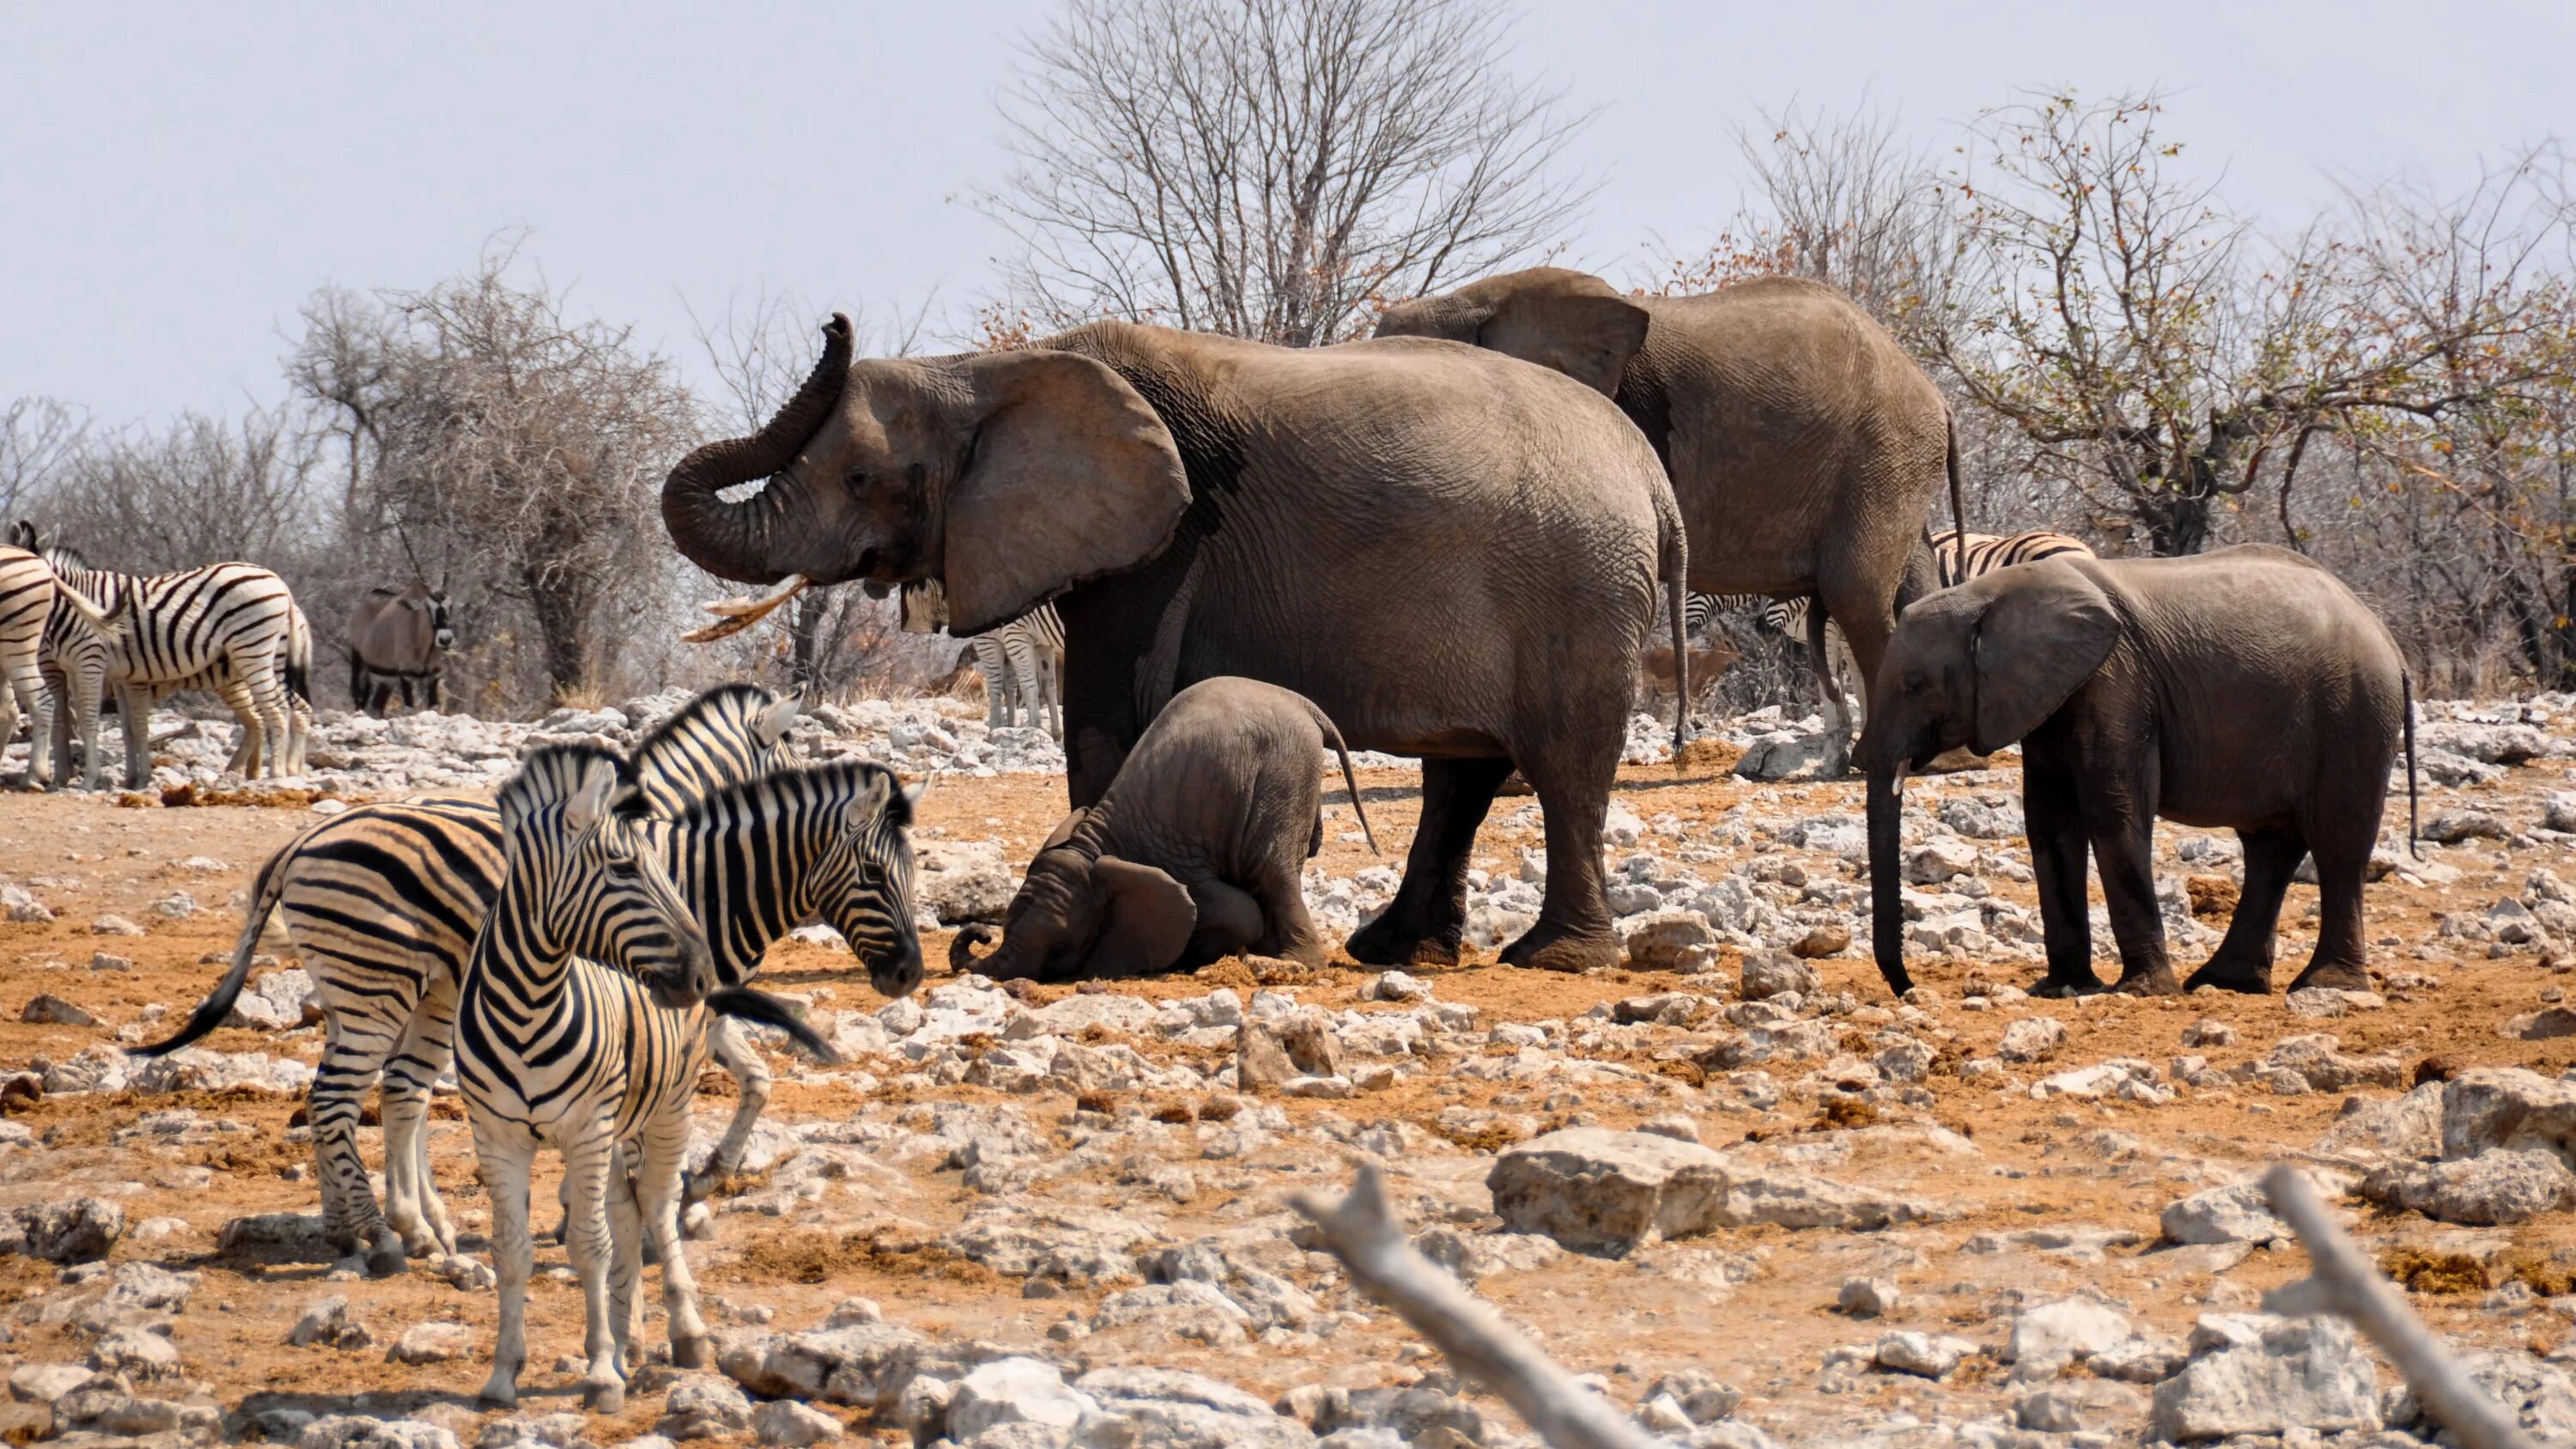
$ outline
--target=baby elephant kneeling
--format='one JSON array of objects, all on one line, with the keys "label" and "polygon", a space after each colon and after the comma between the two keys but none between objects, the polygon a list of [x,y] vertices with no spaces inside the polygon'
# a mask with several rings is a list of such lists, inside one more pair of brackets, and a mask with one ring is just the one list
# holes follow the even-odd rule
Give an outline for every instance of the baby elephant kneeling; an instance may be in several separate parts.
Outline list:
[{"label": "baby elephant kneeling", "polygon": [[1361,808],[1349,754],[1336,727],[1313,703],[1292,691],[1236,677],[1199,682],[1175,696],[1142,735],[1098,803],[1065,816],[1043,843],[1007,913],[999,947],[978,959],[969,945],[992,940],[991,927],[968,926],[951,946],[952,966],[998,978],[1074,979],[1134,976],[1199,965],[1244,951],[1320,964],[1326,952],[1301,896],[1302,863],[1320,849],[1322,747],[1337,751],[1356,812]]}]

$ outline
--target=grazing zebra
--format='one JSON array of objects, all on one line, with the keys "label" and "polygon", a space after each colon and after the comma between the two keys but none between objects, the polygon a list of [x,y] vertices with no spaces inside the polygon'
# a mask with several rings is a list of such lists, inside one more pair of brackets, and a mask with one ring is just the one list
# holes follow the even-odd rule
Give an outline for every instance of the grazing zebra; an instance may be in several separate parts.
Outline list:
[{"label": "grazing zebra", "polygon": [[[177,1035],[140,1050],[156,1056],[189,1044],[223,1022],[243,986],[266,916],[280,908],[324,1005],[328,1037],[310,1108],[327,1227],[336,1241],[368,1253],[372,1272],[397,1271],[404,1255],[453,1253],[455,1234],[427,1173],[424,1125],[431,1084],[448,1063],[460,965],[501,884],[500,813],[489,801],[450,798],[357,807],[312,829],[264,866],[228,974]],[[737,684],[700,696],[636,746],[633,766],[646,806],[681,823],[654,826],[668,868],[713,938],[719,978],[730,986],[750,978],[768,945],[804,920],[824,918],[847,939],[883,995],[907,995],[923,974],[913,919],[909,797],[881,766],[849,760],[802,769],[771,763],[794,706]],[[734,1116],[700,1182],[733,1172],[768,1096],[771,1071],[728,1020],[712,1026],[710,1049],[741,1086]],[[385,1083],[386,1212],[378,1217],[355,1140],[363,1094],[381,1069]],[[871,815],[856,803],[881,787],[896,801]],[[701,802],[674,783],[691,778],[717,793]]]},{"label": "grazing zebra", "polygon": [[[677,1201],[689,1102],[705,1052],[705,1001],[716,989],[712,951],[632,810],[641,808],[624,760],[590,745],[553,745],[532,752],[499,793],[505,875],[463,969],[456,1019],[456,1069],[490,1206],[500,1310],[493,1371],[481,1398],[512,1407],[525,1358],[525,1297],[533,1262],[528,1192],[537,1150],[549,1145],[563,1155],[571,1215],[568,1248],[583,1287],[586,1311],[584,1398],[592,1412],[619,1413],[638,1322],[641,1239],[649,1234],[660,1255],[675,1366],[705,1367],[711,1344],[677,1232]],[[610,1165],[621,1150],[638,1168],[637,1212],[614,1233],[610,1215]]]},{"label": "grazing zebra", "polygon": [[39,554],[15,547],[0,547],[0,749],[13,737],[21,710],[29,720],[30,733],[27,784],[42,789],[55,778],[50,737],[55,722],[53,698],[39,667],[40,642],[55,599],[55,577]]},{"label": "grazing zebra", "polygon": [[[269,570],[245,563],[221,563],[167,575],[137,576],[91,568],[77,552],[59,545],[37,550],[33,529],[21,522],[12,540],[40,554],[56,577],[56,605],[47,618],[42,647],[47,672],[64,680],[62,697],[84,752],[83,788],[97,788],[104,767],[97,736],[103,695],[114,687],[127,743],[126,784],[141,789],[149,777],[147,692],[209,687],[217,678],[225,681],[224,698],[248,732],[235,760],[264,761],[265,774],[285,775],[293,726],[292,694],[305,692],[293,666],[294,604],[285,583]],[[260,736],[256,755],[248,735]]]},{"label": "grazing zebra", "polygon": [[[311,631],[301,607],[290,604],[284,671],[288,687],[289,722],[286,752],[276,774],[302,776],[314,717],[310,703]],[[239,687],[228,656],[219,656],[205,674],[189,679],[165,681],[132,687],[131,694],[147,726],[151,709],[174,694],[194,690],[211,692],[233,703]],[[245,726],[225,769],[248,780],[261,770],[262,733]],[[70,726],[66,718],[54,735],[61,773],[67,774]],[[148,727],[145,732],[147,760],[150,746]]]}]

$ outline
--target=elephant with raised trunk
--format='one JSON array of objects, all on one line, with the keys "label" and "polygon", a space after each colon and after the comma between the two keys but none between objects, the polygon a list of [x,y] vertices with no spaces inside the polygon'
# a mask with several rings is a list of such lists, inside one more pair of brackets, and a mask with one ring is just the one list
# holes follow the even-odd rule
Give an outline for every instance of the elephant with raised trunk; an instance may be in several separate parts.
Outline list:
[{"label": "elephant with raised trunk", "polygon": [[[1397,899],[1347,944],[1366,963],[1454,959],[1462,943],[1469,849],[1498,785],[1517,764],[1544,806],[1549,873],[1541,918],[1502,954],[1507,962],[1568,970],[1617,962],[1620,949],[1602,893],[1600,830],[1621,752],[1626,708],[1661,588],[1676,621],[1687,560],[1681,519],[1651,446],[1602,396],[1541,368],[1442,341],[1385,340],[1301,350],[1120,323],[1093,324],[1009,353],[852,362],[848,321],[834,317],[816,370],[759,434],[705,445],[675,467],[663,491],[665,522],[682,551],[713,574],[777,587],[766,602],[725,607],[740,622],[802,584],[863,580],[874,592],[935,577],[943,584],[952,632],[971,637],[1054,598],[1065,628],[1064,721],[1071,806],[1095,805],[1148,723],[1181,688],[1233,674],[1303,693],[1337,725],[1350,748],[1421,756],[1424,806]],[[728,502],[721,492],[766,479],[756,495]]]},{"label": "elephant with raised trunk", "polygon": [[1759,278],[1696,297],[1629,297],[1589,274],[1549,266],[1502,275],[1390,308],[1377,336],[1424,336],[1469,343],[1554,368],[1614,400],[1648,437],[1670,477],[1689,541],[1690,588],[1705,593],[1820,598],[1823,610],[1810,610],[1809,645],[1834,732],[1833,772],[1847,763],[1851,726],[1828,663],[1823,631],[1827,618],[1839,626],[1866,678],[1872,678],[1902,605],[1937,587],[1925,534],[1926,517],[1946,477],[1954,515],[1961,505],[1957,454],[1946,404],[1931,380],[1886,331],[1836,289],[1792,278]]},{"label": "elephant with raised trunk", "polygon": [[[2329,572],[2293,552],[2245,544],[2196,557],[2108,561],[2064,556],[1999,570],[1914,604],[1900,621],[1875,685],[1860,754],[1866,774],[1874,955],[1892,990],[1907,991],[1899,868],[1901,785],[1910,766],[1962,745],[1983,754],[2021,743],[2024,807],[2048,964],[2038,995],[2095,991],[2086,885],[2088,855],[2098,862],[2107,912],[2124,967],[2116,989],[2156,995],[2204,985],[2251,993],[2269,990],[2278,913],[2300,859],[2314,854],[2322,911],[2315,952],[2292,986],[2367,990],[2361,894],[2400,740],[2407,746],[2411,823],[2413,808],[2411,689],[2400,652],[2381,620]],[[2178,984],[2169,964],[2156,893],[2152,831],[2157,818],[2237,831],[2245,855],[2242,893],[2221,946],[2188,982]]]}]

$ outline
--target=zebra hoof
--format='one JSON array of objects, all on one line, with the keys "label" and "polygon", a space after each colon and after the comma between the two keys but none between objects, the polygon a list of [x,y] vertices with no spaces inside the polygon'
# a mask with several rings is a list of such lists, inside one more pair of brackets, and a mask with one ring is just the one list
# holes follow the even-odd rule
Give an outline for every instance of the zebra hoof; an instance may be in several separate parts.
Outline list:
[{"label": "zebra hoof", "polygon": [[366,1253],[366,1271],[370,1277],[383,1278],[404,1272],[407,1266],[408,1254],[403,1243],[389,1235],[380,1235],[375,1244]]},{"label": "zebra hoof", "polygon": [[671,1361],[674,1367],[684,1369],[703,1369],[711,1362],[711,1340],[705,1335],[674,1337],[671,1343]]},{"label": "zebra hoof", "polygon": [[583,1391],[585,1408],[594,1414],[613,1415],[623,1412],[625,1399],[625,1387],[623,1383],[585,1383]]}]

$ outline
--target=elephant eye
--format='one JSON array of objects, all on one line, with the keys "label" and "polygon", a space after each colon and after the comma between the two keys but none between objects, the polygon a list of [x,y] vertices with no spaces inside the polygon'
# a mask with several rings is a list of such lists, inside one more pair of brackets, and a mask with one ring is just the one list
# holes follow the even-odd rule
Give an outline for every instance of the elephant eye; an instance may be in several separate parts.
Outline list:
[{"label": "elephant eye", "polygon": [[1904,692],[1909,696],[1921,696],[1928,687],[1928,679],[1920,673],[1910,672],[1905,675],[1903,682]]},{"label": "elephant eye", "polygon": [[852,468],[846,475],[845,486],[853,492],[864,490],[868,480],[868,474],[864,469]]}]

